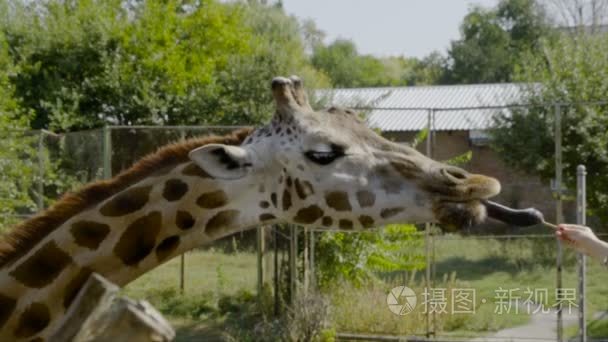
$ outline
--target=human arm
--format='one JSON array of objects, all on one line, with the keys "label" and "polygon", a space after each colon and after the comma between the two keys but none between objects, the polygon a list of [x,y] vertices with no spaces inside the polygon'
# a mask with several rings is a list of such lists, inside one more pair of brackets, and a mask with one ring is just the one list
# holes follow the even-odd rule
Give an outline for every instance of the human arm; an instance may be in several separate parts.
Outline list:
[{"label": "human arm", "polygon": [[599,239],[589,227],[569,224],[560,224],[556,232],[556,236],[577,251],[592,257],[605,264],[608,260],[608,243]]}]

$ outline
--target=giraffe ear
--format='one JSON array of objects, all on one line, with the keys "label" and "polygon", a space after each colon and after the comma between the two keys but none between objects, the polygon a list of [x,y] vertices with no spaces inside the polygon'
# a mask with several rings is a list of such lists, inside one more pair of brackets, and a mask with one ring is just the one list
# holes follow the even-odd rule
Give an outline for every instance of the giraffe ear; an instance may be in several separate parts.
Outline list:
[{"label": "giraffe ear", "polygon": [[217,144],[208,144],[193,150],[189,154],[189,158],[211,176],[218,179],[224,179],[229,180],[242,178],[248,173],[252,166],[252,162],[250,157],[250,153],[244,148],[237,146]]}]

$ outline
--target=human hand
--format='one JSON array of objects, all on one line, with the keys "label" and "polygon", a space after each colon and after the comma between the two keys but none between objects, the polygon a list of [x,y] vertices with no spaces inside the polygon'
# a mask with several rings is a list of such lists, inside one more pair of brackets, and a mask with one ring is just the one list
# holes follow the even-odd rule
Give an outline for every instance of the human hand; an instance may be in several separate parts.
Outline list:
[{"label": "human hand", "polygon": [[579,252],[599,259],[603,261],[602,259],[608,256],[608,243],[601,241],[589,227],[569,224],[559,224],[555,234],[559,239]]}]

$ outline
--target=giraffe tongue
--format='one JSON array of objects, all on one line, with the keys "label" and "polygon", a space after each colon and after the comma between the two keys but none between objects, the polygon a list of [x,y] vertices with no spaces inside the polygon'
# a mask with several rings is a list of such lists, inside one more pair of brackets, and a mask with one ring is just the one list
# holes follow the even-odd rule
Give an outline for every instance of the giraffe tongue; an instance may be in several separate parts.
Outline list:
[{"label": "giraffe tongue", "polygon": [[485,206],[489,217],[503,222],[510,225],[525,227],[544,223],[544,218],[542,213],[535,208],[519,209],[513,209],[503,205],[487,200],[483,200],[482,202]]}]

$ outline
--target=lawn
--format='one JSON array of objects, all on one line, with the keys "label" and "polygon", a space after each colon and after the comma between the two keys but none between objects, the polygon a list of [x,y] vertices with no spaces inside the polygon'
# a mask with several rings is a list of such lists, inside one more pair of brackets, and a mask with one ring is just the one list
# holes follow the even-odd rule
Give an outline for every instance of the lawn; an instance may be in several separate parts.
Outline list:
[{"label": "lawn", "polygon": [[[247,252],[224,253],[212,250],[196,250],[185,254],[185,265],[184,269],[185,279],[185,286],[184,291],[187,296],[206,295],[212,295],[217,296],[234,294],[241,290],[255,291],[257,270],[255,254]],[[167,291],[178,291],[179,287],[180,264],[180,257],[171,260],[152,271],[145,274],[125,288],[127,295],[139,298],[147,298],[151,294]]]},{"label": "lawn", "polygon": [[[453,272],[461,283],[477,290],[477,299],[486,298],[487,304],[480,304],[480,312],[485,312],[497,316],[491,309],[495,309],[496,305],[497,290],[502,289],[513,290],[513,297],[519,296],[521,303],[530,297],[526,289],[537,290],[541,293],[546,289],[549,297],[543,301],[538,298],[532,300],[543,302],[549,307],[555,304],[555,287],[557,274],[555,266],[556,252],[556,241],[552,238],[500,239],[475,239],[456,236],[448,236],[436,242],[436,274],[440,275]],[[608,273],[596,260],[587,259],[587,316],[592,317],[595,312],[608,310],[608,289],[605,285],[608,281]],[[563,257],[564,263],[562,275],[564,289],[577,289],[578,282],[576,255],[569,249],[564,249]],[[600,328],[593,326],[597,337],[603,337]],[[504,323],[510,319],[498,317],[495,322]],[[576,311],[577,307],[571,306],[572,311]]]},{"label": "lawn", "polygon": [[[534,301],[541,301],[548,307],[555,304],[555,242],[552,238],[500,239],[479,239],[456,236],[444,236],[435,242],[434,288],[446,288],[446,313],[435,313],[434,318],[437,335],[476,336],[501,329],[526,323],[530,318],[525,309],[516,313],[513,306],[501,314],[496,313],[499,290],[512,290],[512,300],[524,301],[528,299],[527,289],[547,292],[548,298],[529,298]],[[178,330],[178,341],[193,341],[201,338],[230,340],[231,332],[226,311],[218,308],[223,298],[247,298],[246,303],[256,303],[251,299],[256,285],[256,259],[254,253],[240,252],[229,254],[211,250],[199,250],[186,254],[186,269],[185,294],[179,294],[179,258],[172,260],[126,287],[125,294],[135,298],[145,298],[165,314]],[[409,273],[405,284],[402,277],[387,277],[382,275],[359,286],[346,283],[337,283],[322,292],[330,303],[329,323],[336,331],[404,335],[426,333],[426,319],[419,307],[410,314],[401,316],[391,313],[386,306],[386,294],[395,286],[406,285],[419,294],[423,292],[422,271],[415,274]],[[608,273],[596,262],[589,260],[588,267],[587,297],[589,318],[593,313],[608,309]],[[451,289],[475,289],[475,314],[450,314]],[[575,254],[566,249],[564,256],[563,284],[565,288],[576,288],[577,282]],[[589,329],[596,337],[604,337],[606,322],[594,322]]]}]

